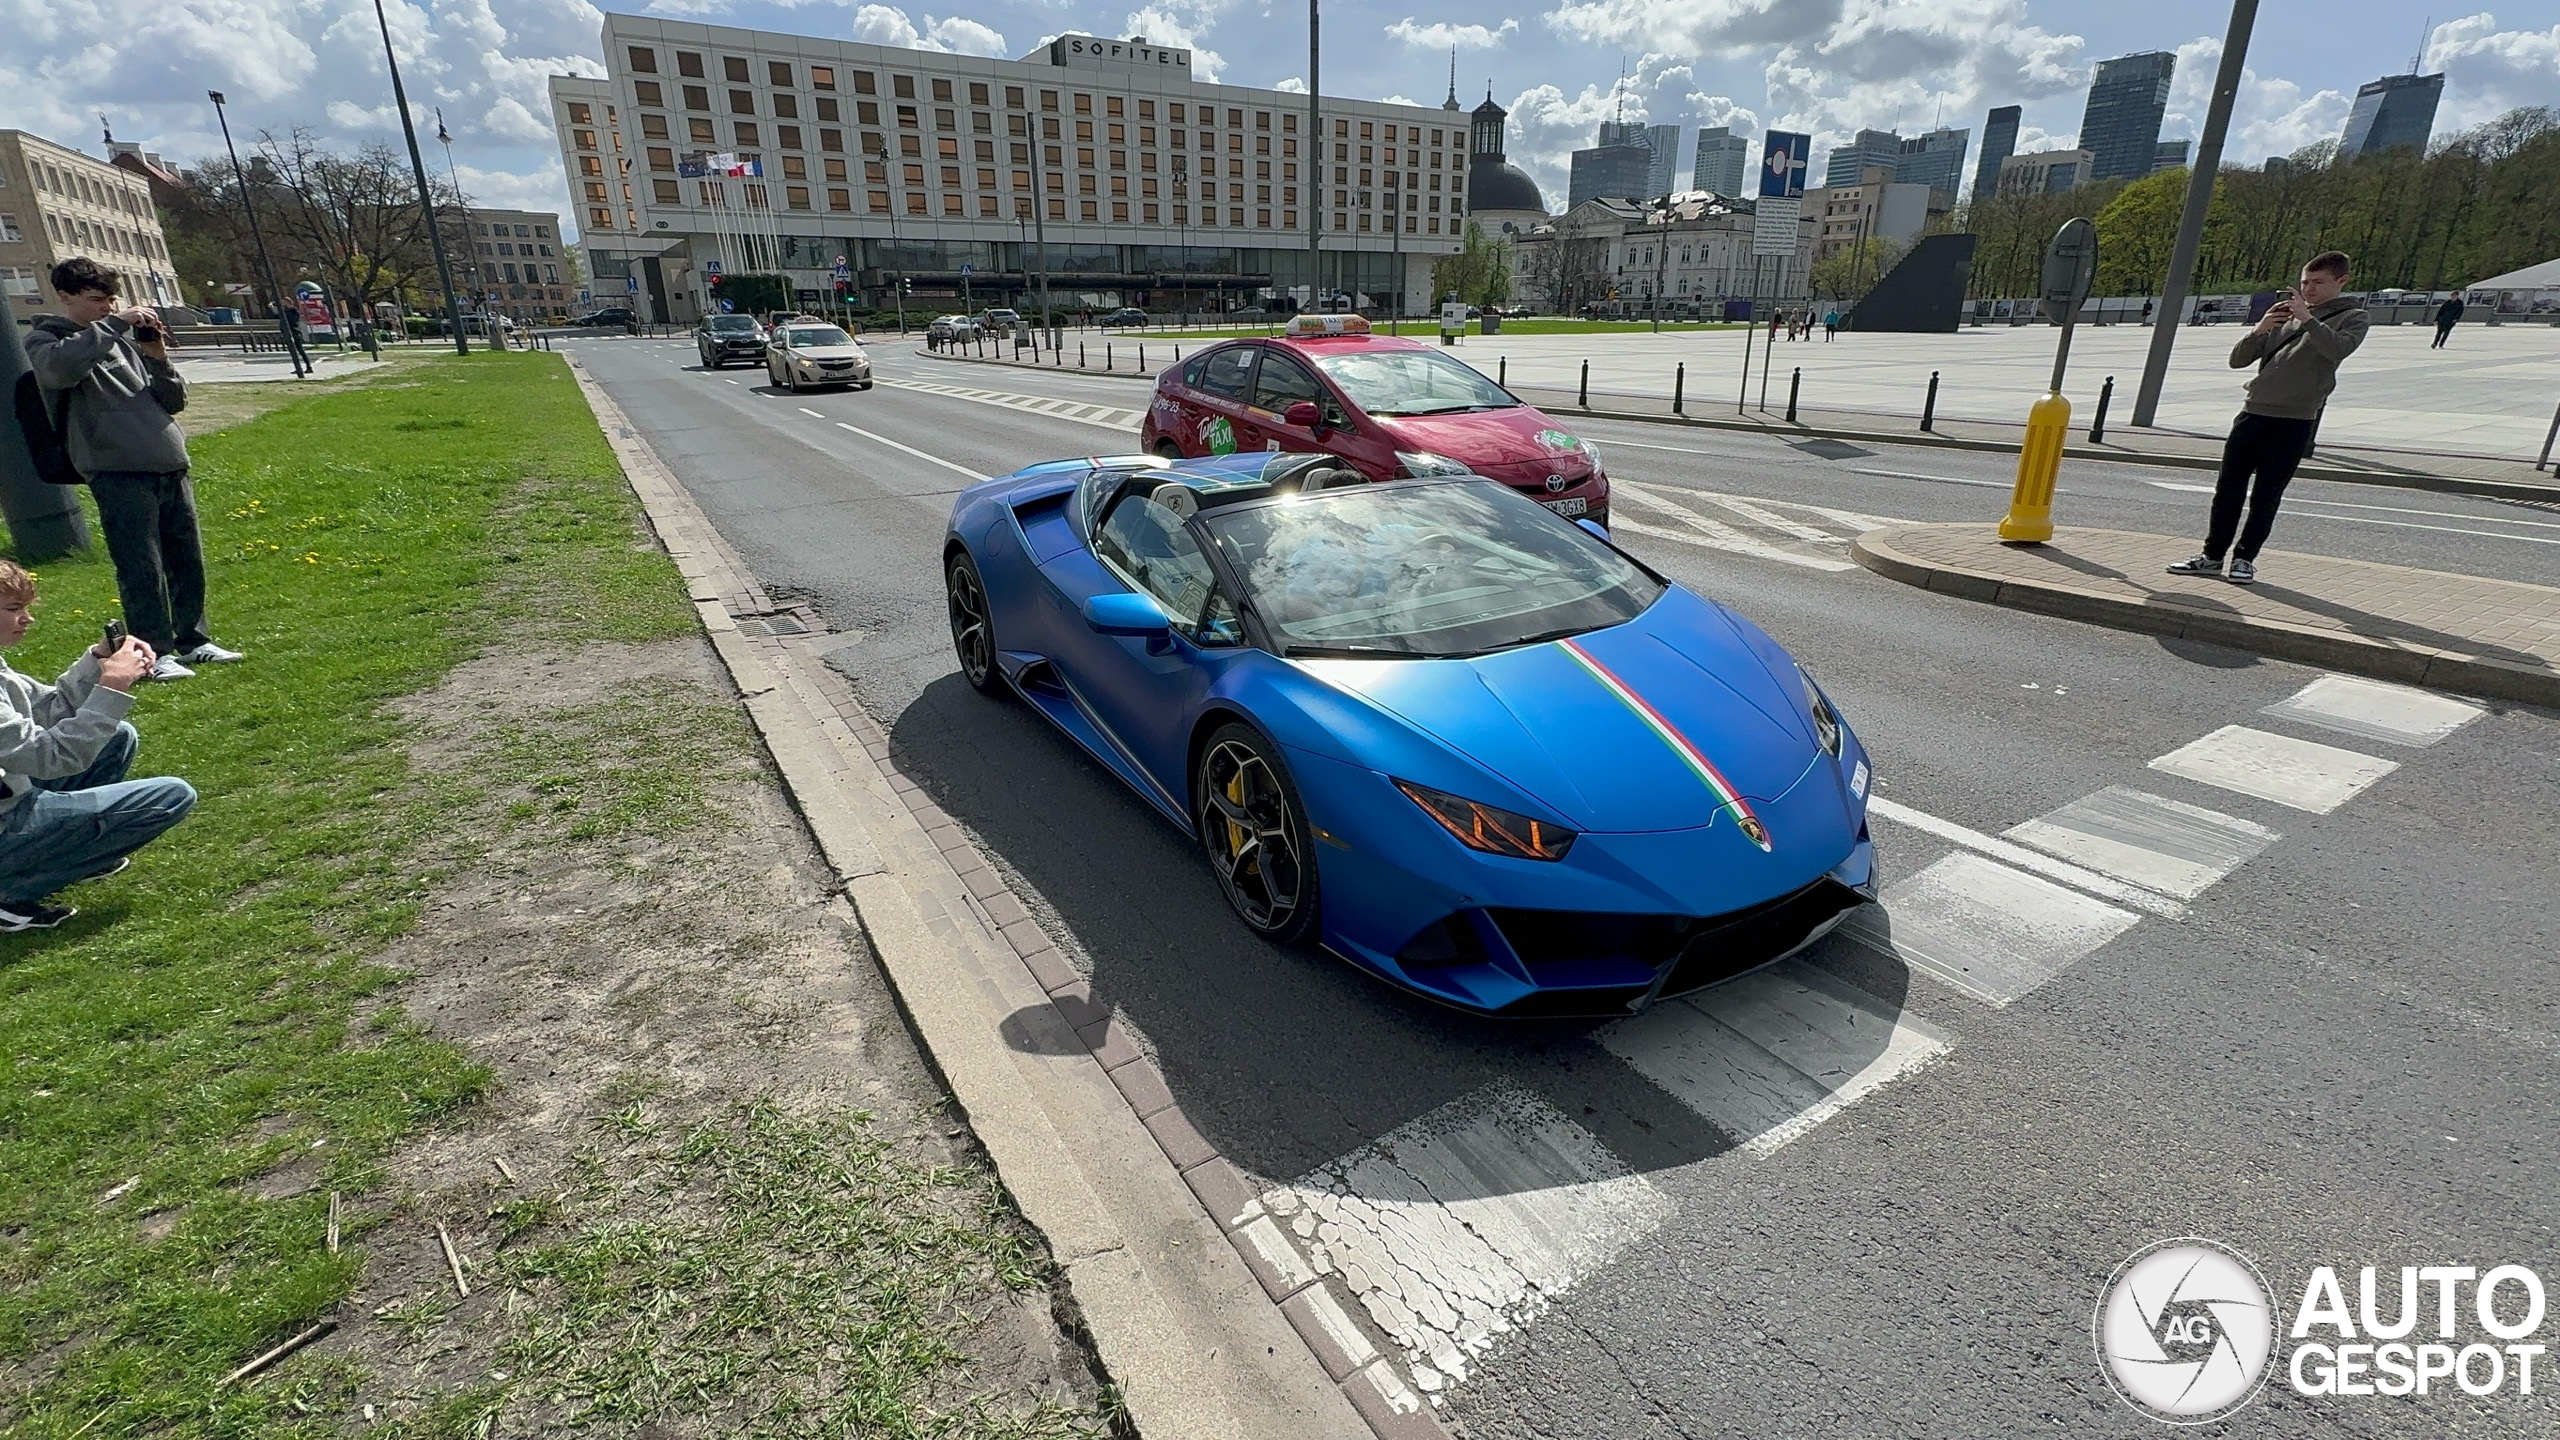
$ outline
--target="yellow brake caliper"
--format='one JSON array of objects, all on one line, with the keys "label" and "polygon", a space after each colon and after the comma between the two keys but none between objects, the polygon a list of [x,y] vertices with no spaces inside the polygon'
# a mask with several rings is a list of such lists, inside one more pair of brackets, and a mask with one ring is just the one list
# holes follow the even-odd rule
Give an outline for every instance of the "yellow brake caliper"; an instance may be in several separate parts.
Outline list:
[{"label": "yellow brake caliper", "polygon": [[[1240,855],[1250,835],[1249,831],[1239,825],[1229,816],[1221,816],[1228,834],[1231,861]],[[1240,811],[1245,805],[1243,771],[1240,766],[1225,787],[1226,796]]]}]

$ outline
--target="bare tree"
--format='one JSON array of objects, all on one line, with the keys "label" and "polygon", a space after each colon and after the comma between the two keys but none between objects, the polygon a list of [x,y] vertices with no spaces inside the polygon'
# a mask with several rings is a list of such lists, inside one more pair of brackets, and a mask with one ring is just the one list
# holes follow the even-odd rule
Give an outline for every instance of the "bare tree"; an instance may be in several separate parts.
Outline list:
[{"label": "bare tree", "polygon": [[[256,154],[274,174],[279,195],[273,222],[297,268],[355,306],[369,309],[376,301],[439,289],[431,245],[410,166],[390,145],[372,141],[345,155],[322,149],[309,131],[297,128],[283,135],[261,132]],[[449,243],[466,256],[474,253],[461,232],[462,198],[433,180],[430,188]]]},{"label": "bare tree", "polygon": [[1551,314],[1574,314],[1581,305],[1606,297],[1609,278],[1609,243],[1606,237],[1588,234],[1568,219],[1560,222],[1544,236],[1522,244],[1520,270],[1523,284]]}]

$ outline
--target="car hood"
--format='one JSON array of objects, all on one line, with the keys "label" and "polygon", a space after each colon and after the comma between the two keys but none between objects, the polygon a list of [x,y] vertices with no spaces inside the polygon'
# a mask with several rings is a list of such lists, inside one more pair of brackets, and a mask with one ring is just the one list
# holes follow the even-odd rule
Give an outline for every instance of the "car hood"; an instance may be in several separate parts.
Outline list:
[{"label": "car hood", "polygon": [[866,358],[866,352],[858,345],[835,345],[831,346],[806,346],[790,348],[785,352],[796,358],[819,360],[841,360]]},{"label": "car hood", "polygon": [[1674,588],[1638,619],[1606,630],[1472,659],[1384,662],[1327,660],[1294,662],[1329,685],[1355,694],[1546,805],[1556,817],[1585,832],[1627,833],[1690,829],[1713,823],[1725,807],[1720,784],[1752,802],[1774,801],[1790,792],[1821,754],[1794,695],[1770,671],[1723,608]]},{"label": "car hood", "polygon": [[1501,479],[1514,479],[1533,470],[1537,478],[1553,472],[1576,477],[1589,469],[1589,459],[1570,434],[1535,408],[1523,405],[1511,409],[1452,413],[1446,415],[1376,417],[1399,450],[1431,452],[1465,464],[1478,473]]}]

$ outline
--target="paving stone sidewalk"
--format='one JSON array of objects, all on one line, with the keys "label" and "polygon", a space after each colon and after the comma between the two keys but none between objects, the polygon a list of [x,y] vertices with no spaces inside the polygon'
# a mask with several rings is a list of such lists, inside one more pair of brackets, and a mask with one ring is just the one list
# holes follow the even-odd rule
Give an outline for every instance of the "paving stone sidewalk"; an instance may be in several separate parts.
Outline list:
[{"label": "paving stone sidewalk", "polygon": [[1890,526],[1858,537],[1851,555],[1870,571],[1933,591],[2119,628],[2209,642],[2391,681],[2560,707],[2560,588],[2291,552],[2263,551],[2255,586],[2165,573],[2165,566],[2193,554],[2193,538],[2073,527],[2039,546],[2003,544],[1989,523]]}]

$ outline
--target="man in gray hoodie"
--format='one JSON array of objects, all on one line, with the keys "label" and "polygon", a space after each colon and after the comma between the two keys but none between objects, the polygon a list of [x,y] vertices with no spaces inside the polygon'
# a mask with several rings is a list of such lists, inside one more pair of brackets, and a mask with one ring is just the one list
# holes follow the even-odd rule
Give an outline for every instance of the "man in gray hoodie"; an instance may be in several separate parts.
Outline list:
[{"label": "man in gray hoodie", "polygon": [[2349,258],[2331,250],[2314,257],[2301,270],[2298,290],[2277,302],[2235,346],[2228,361],[2235,370],[2255,363],[2259,371],[2244,387],[2244,406],[2227,438],[2202,553],[2166,568],[2174,574],[2223,575],[2225,553],[2232,555],[2227,581],[2245,585],[2256,580],[2254,560],[2271,531],[2282,496],[2309,444],[2342,362],[2360,346],[2370,324],[2363,308],[2342,294],[2349,272]]},{"label": "man in gray hoodie", "polygon": [[119,307],[120,276],[90,258],[78,257],[55,264],[50,274],[63,314],[40,317],[27,338],[28,357],[49,410],[62,429],[70,461],[91,485],[114,566],[126,623],[156,653],[154,680],[188,679],[192,665],[240,660],[241,655],[216,643],[204,630],[205,572],[184,435],[173,416],[186,405],[186,385],[169,361],[161,319],[146,306]]}]

